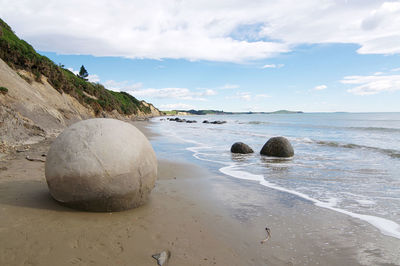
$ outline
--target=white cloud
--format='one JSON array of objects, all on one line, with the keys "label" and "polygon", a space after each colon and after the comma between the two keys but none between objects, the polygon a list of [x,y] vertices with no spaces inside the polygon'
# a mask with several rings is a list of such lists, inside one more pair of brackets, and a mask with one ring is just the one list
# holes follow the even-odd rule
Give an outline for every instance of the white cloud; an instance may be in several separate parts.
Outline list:
[{"label": "white cloud", "polygon": [[203,93],[204,96],[212,96],[217,94],[217,92],[211,89],[205,89]]},{"label": "white cloud", "polygon": [[208,89],[199,89],[203,91],[194,92],[186,88],[164,88],[160,89],[148,88],[147,89],[135,90],[126,91],[135,97],[139,97],[162,98],[176,99],[187,100],[193,100],[204,101],[206,100],[205,96],[212,96],[216,94],[215,90]]},{"label": "white cloud", "polygon": [[400,68],[395,68],[390,70],[393,72],[395,72],[400,71]]},{"label": "white cloud", "polygon": [[[93,82],[96,83],[100,81],[100,77],[96,74],[89,74],[87,78],[89,82]],[[79,73],[79,71],[75,70],[74,69],[70,67],[71,68],[66,68],[70,71],[76,75],[80,74]]]},{"label": "white cloud", "polygon": [[271,96],[267,94],[258,94],[257,93],[256,98],[270,98]]},{"label": "white cloud", "polygon": [[251,101],[252,97],[250,94],[244,93],[242,94],[240,94],[239,97],[240,98],[246,101]]},{"label": "white cloud", "polygon": [[118,92],[123,91],[129,91],[138,89],[142,87],[143,85],[141,82],[133,83],[127,81],[123,81],[119,82],[112,80],[107,80],[104,84],[105,87],[110,90]]},{"label": "white cloud", "polygon": [[357,95],[372,95],[384,92],[391,92],[400,90],[400,75],[380,75],[378,76],[374,75],[369,76],[347,76],[341,81],[343,84],[347,84],[356,85],[356,87],[348,90],[348,92]]},{"label": "white cloud", "polygon": [[76,75],[80,74],[79,73],[79,71],[75,70],[72,68],[67,68],[67,69]]},{"label": "white cloud", "polygon": [[274,64],[267,64],[262,67],[263,68],[276,68],[276,65]]},{"label": "white cloud", "polygon": [[239,85],[233,84],[226,84],[223,86],[219,87],[219,89],[224,90],[232,89],[236,89],[240,87]]},{"label": "white cloud", "polygon": [[270,68],[280,68],[284,66],[284,64],[277,64],[279,65],[273,64],[267,64],[262,67],[263,69]]},{"label": "white cloud", "polygon": [[249,92],[235,92],[237,93],[233,96],[227,96],[226,99],[239,99],[247,101],[251,101],[252,97],[251,93]]},{"label": "white cloud", "polygon": [[10,24],[19,35],[40,51],[51,51],[64,54],[89,54],[97,56],[117,56],[131,58],[149,58],[153,59],[172,58],[182,58],[190,60],[204,60],[234,62],[240,62],[263,59],[293,50],[295,46],[302,44],[337,43],[353,43],[360,46],[358,52],[364,54],[391,54],[400,53],[400,1],[362,0],[310,0],[296,1],[295,5],[292,0],[272,1],[221,0],[187,1],[161,0],[148,1],[132,0],[114,0],[112,5],[106,0],[93,1],[77,0],[64,1],[48,0],[26,1],[0,0],[0,17]]},{"label": "white cloud", "polygon": [[100,77],[96,74],[91,74],[93,75],[88,75],[88,77],[87,77],[89,82],[93,82],[96,83],[100,82]]},{"label": "white cloud", "polygon": [[312,89],[320,91],[320,90],[324,90],[328,87],[325,85],[319,85],[315,87]]},{"label": "white cloud", "polygon": [[178,103],[176,104],[166,104],[160,105],[160,109],[163,110],[187,110],[194,109],[194,106],[182,103]]}]

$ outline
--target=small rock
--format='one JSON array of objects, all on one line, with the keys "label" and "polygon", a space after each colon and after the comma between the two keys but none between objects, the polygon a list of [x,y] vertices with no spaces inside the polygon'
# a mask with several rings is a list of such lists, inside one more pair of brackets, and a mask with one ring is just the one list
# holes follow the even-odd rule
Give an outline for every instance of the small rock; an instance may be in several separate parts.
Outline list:
[{"label": "small rock", "polygon": [[46,160],[42,158],[31,158],[28,154],[26,157],[27,160],[32,161],[46,162]]},{"label": "small rock", "polygon": [[171,252],[168,250],[164,251],[161,251],[163,252],[152,255],[153,258],[157,260],[157,265],[162,266],[166,266],[171,256]]}]

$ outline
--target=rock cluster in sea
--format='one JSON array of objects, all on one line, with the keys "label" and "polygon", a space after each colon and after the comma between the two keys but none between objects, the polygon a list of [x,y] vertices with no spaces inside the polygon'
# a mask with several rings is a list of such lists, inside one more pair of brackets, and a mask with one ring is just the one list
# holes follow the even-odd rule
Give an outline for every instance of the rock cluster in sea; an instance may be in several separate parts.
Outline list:
[{"label": "rock cluster in sea", "polygon": [[50,193],[54,199],[70,207],[90,211],[119,211],[137,207],[145,203],[155,184],[157,176],[157,161],[153,148],[145,136],[133,125],[118,120],[101,118],[82,121],[72,125],[61,133],[52,144],[47,156],[45,168],[45,174]]},{"label": "rock cluster in sea", "polygon": [[181,123],[185,122],[188,123],[197,123],[197,121],[195,120],[190,120],[182,119],[177,117],[175,118],[166,118],[168,119],[166,120],[173,121]]},{"label": "rock cluster in sea", "polygon": [[204,120],[203,123],[208,124],[224,124],[228,122],[226,121],[220,121],[222,120],[212,121]]},{"label": "rock cluster in sea", "polygon": [[[294,156],[294,150],[292,146],[288,140],[286,138],[282,137],[272,137],[265,143],[260,152],[261,155],[264,155],[274,157],[290,157]],[[244,154],[253,153],[253,152],[252,148],[248,146],[248,145],[241,142],[237,142],[232,145],[231,150],[232,153],[239,153]]]},{"label": "rock cluster in sea", "polygon": [[[197,123],[197,121],[195,120],[189,120],[183,119],[176,117],[174,118],[167,118],[168,121],[173,121],[181,123]],[[201,123],[208,124],[224,124],[228,122],[226,121],[222,121],[220,120],[212,121],[205,120]]]}]

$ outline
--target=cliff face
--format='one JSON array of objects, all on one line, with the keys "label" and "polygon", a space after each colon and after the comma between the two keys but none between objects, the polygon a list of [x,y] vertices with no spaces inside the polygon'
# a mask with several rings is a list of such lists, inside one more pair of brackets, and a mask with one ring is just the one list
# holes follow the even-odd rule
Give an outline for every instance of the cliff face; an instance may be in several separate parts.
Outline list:
[{"label": "cliff face", "polygon": [[15,145],[37,142],[48,136],[56,135],[67,126],[79,120],[97,117],[105,117],[128,120],[164,115],[151,104],[141,101],[126,93],[109,91],[99,84],[90,83],[79,78],[69,71],[55,64],[47,58],[37,54],[33,48],[14,34],[9,26],[0,19],[0,90],[3,86],[0,95],[0,146]]},{"label": "cliff face", "polygon": [[8,89],[8,93],[0,94],[0,131],[1,141],[9,145],[13,145],[33,143],[41,140],[49,136],[55,136],[67,126],[80,120],[97,117],[103,117],[114,118],[122,120],[131,120],[162,115],[162,113],[151,104],[142,101],[141,103],[151,111],[145,112],[140,111],[136,114],[127,115],[121,114],[114,110],[110,112],[102,111],[96,114],[91,105],[83,105],[75,98],[66,93],[58,91],[51,86],[45,76],[41,76],[40,82],[36,80],[33,74],[23,70],[14,70],[7,65],[4,61],[0,59],[0,86]]}]

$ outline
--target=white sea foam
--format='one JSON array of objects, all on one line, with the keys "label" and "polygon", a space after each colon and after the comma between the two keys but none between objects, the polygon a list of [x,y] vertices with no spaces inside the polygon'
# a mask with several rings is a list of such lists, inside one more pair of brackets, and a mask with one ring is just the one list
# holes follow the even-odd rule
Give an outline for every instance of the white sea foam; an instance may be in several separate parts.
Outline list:
[{"label": "white sea foam", "polygon": [[305,194],[296,191],[281,187],[265,180],[263,175],[257,175],[249,173],[244,171],[236,170],[237,166],[234,164],[225,167],[219,168],[220,172],[233,177],[245,180],[255,181],[260,183],[261,185],[280,191],[289,193],[295,195],[312,202],[317,206],[332,210],[367,222],[369,223],[381,231],[382,234],[400,239],[400,225],[393,221],[383,218],[375,216],[369,215],[359,214],[335,207],[336,205],[336,200],[331,200],[327,202],[323,202],[316,199],[312,198]]},{"label": "white sea foam", "polygon": [[[395,168],[386,163],[394,157],[378,157],[379,161],[376,160],[376,154],[374,149],[364,149],[364,147],[386,147],[386,138],[375,138],[385,140],[385,142],[371,142],[371,136],[365,137],[357,135],[357,139],[363,146],[357,146],[350,143],[359,143],[347,134],[337,137],[343,132],[329,131],[298,131],[298,127],[275,127],[267,125],[252,125],[249,129],[246,124],[240,126],[227,124],[219,126],[198,123],[191,126],[181,124],[163,122],[160,127],[163,136],[168,136],[168,141],[187,143],[189,147],[184,147],[196,158],[200,160],[223,166],[220,171],[225,174],[233,177],[256,182],[267,187],[294,195],[310,201],[317,206],[335,211],[367,222],[380,230],[383,234],[400,239],[400,225],[393,221],[378,216],[392,207],[388,202],[398,208],[399,197],[396,197],[396,186],[383,187],[382,182],[386,181],[386,176],[373,177],[358,169],[381,169],[383,164],[387,164],[384,170],[388,173],[397,173]],[[232,158],[227,147],[239,138],[247,142],[253,147],[261,148],[267,139],[278,133],[287,137],[295,145],[297,157],[286,162],[279,161],[275,162],[273,158],[262,157],[262,160],[255,155],[243,155],[243,161],[239,162]],[[294,182],[285,185],[285,180],[280,180],[280,185],[266,181],[263,175],[258,175],[247,172],[242,169],[253,169],[261,173],[265,170],[275,178],[279,178],[279,170],[282,166],[289,169],[288,175]],[[396,147],[398,141],[390,141],[391,148]],[[358,184],[356,180],[364,180],[368,182]],[[359,214],[360,210],[366,211],[370,214]],[[395,220],[397,215],[391,214]],[[359,204],[345,204],[357,202]],[[252,162],[254,166],[248,167]],[[357,193],[352,196],[350,192]],[[327,175],[322,175],[323,170]],[[349,149],[343,150],[343,146]],[[243,116],[243,120],[248,118]],[[347,164],[350,160],[352,164]]]},{"label": "white sea foam", "polygon": [[375,205],[376,203],[376,202],[372,200],[363,199],[359,199],[357,200],[356,200],[359,204],[364,205]]}]

